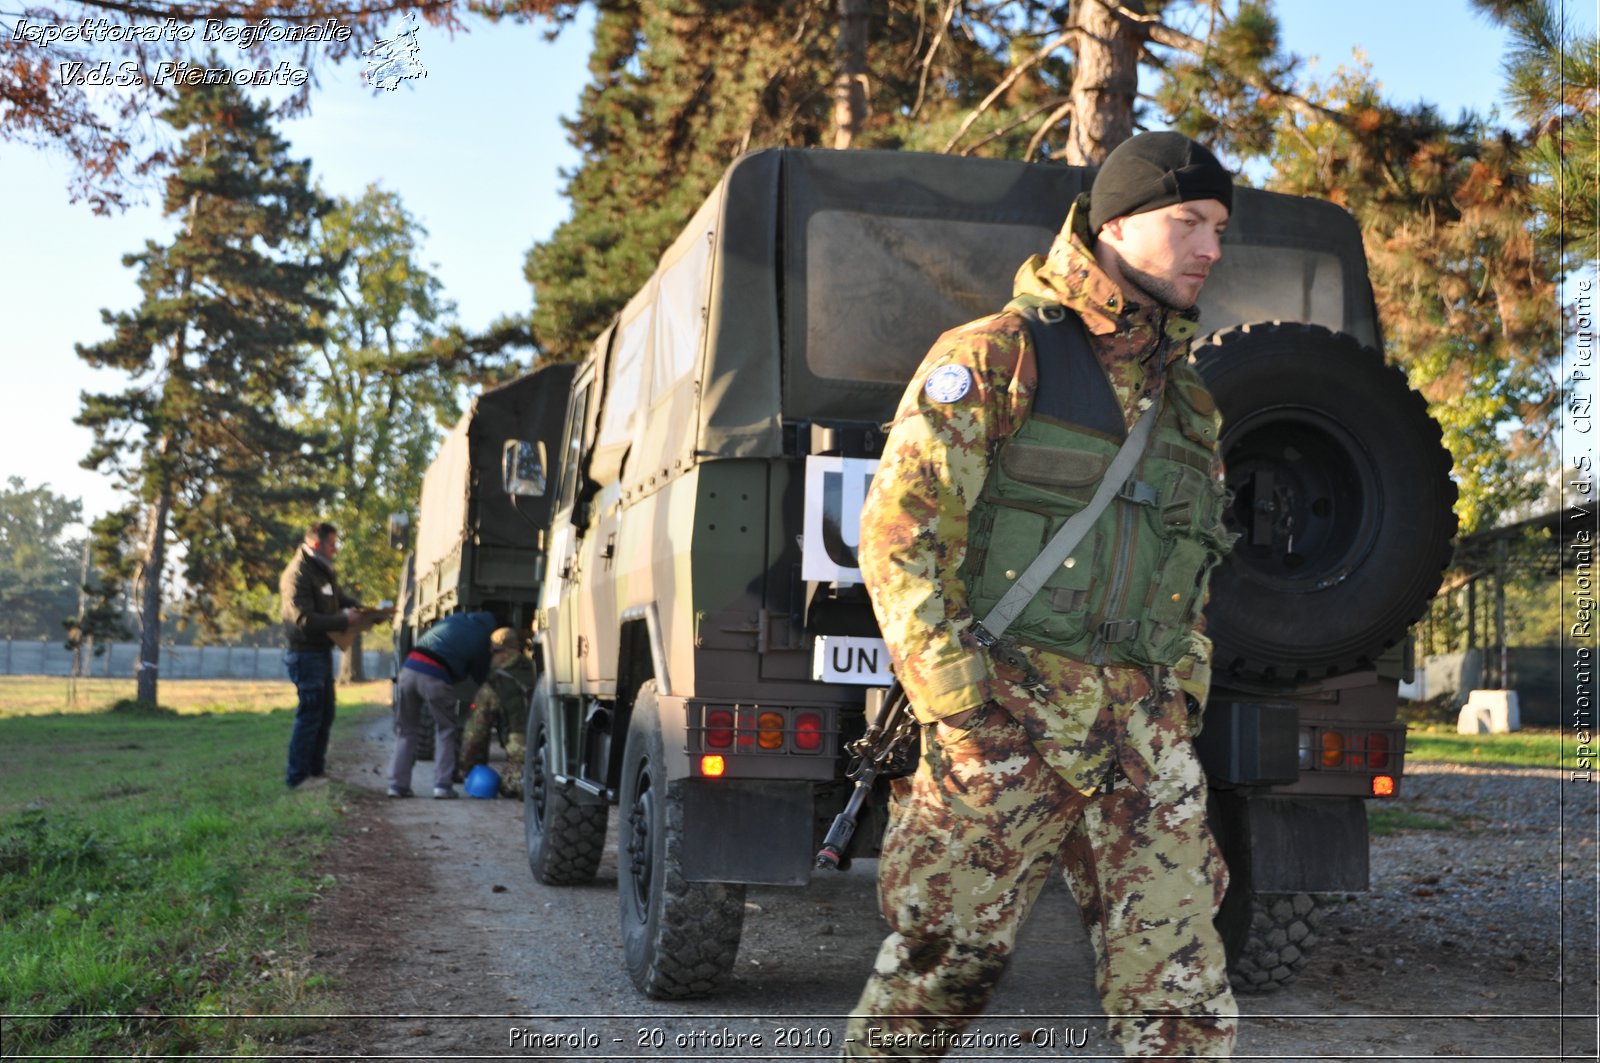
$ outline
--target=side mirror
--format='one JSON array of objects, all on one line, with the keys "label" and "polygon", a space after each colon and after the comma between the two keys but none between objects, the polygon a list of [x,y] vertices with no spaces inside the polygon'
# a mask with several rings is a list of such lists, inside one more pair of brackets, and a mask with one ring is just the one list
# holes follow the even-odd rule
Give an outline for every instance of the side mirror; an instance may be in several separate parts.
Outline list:
[{"label": "side mirror", "polygon": [[509,495],[527,497],[543,497],[547,488],[545,447],[543,443],[512,439],[504,445],[502,470],[504,491]]},{"label": "side mirror", "polygon": [[409,542],[410,530],[410,519],[408,514],[403,512],[389,514],[388,521],[388,541],[391,548],[397,550],[404,549]]}]

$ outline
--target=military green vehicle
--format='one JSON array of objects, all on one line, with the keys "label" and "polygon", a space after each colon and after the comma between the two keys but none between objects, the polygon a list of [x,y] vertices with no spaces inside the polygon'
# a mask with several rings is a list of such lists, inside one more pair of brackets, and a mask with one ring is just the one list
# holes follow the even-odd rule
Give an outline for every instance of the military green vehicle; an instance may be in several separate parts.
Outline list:
[{"label": "military green vehicle", "polygon": [[[1049,245],[1089,170],[904,153],[768,150],[738,159],[576,371],[561,448],[538,618],[541,671],[528,726],[525,823],[531,870],[543,883],[583,883],[599,865],[610,805],[619,806],[617,855],[625,965],[641,992],[658,998],[708,994],[734,964],[747,884],[806,884],[821,837],[847,796],[845,744],[860,735],[890,679],[887,656],[856,569],[857,516],[891,417],[911,373],[941,331],[1005,305],[1017,265]],[[1437,587],[1454,528],[1449,459],[1421,400],[1385,362],[1359,234],[1350,216],[1332,204],[1240,188],[1221,261],[1204,290],[1203,325],[1215,331],[1196,357],[1222,411],[1236,550],[1217,577],[1208,613],[1217,674],[1202,744],[1234,886],[1221,922],[1242,982],[1271,986],[1291,975],[1314,936],[1314,894],[1367,886],[1366,800],[1391,797],[1401,784],[1405,751],[1395,692],[1407,630]],[[877,855],[882,803],[867,808],[852,856]]]},{"label": "military green vehicle", "polygon": [[[396,670],[417,637],[440,618],[458,612],[493,611],[501,623],[528,631],[544,569],[539,537],[548,524],[550,505],[542,490],[536,496],[527,485],[508,485],[503,478],[506,442],[515,439],[527,446],[553,448],[559,440],[574,366],[554,364],[479,393],[446,438],[424,474],[414,541],[402,567],[394,628]],[[418,754],[423,761],[433,757],[434,721],[426,712],[419,721]],[[405,514],[390,517],[389,538],[396,549],[409,544],[411,522]]]}]

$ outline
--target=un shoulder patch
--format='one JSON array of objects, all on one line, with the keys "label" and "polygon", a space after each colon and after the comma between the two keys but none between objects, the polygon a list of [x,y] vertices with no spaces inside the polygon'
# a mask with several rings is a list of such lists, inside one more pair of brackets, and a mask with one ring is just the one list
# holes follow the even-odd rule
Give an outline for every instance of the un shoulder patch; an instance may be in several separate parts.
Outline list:
[{"label": "un shoulder patch", "polygon": [[926,394],[931,400],[941,403],[952,403],[964,397],[970,390],[972,383],[972,373],[964,366],[956,364],[947,364],[937,368],[930,373],[926,380],[924,389]]}]

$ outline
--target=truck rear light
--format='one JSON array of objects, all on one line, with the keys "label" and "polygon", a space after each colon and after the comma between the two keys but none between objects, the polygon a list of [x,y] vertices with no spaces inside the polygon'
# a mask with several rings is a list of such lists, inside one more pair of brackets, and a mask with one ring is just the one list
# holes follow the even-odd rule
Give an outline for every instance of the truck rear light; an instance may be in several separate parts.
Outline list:
[{"label": "truck rear light", "polygon": [[708,777],[720,777],[726,772],[726,763],[724,757],[717,755],[703,755],[700,759],[701,775]]},{"label": "truck rear light", "polygon": [[775,711],[760,712],[757,722],[759,748],[766,750],[782,749],[784,742],[784,715]]},{"label": "truck rear light", "polygon": [[1386,797],[1393,796],[1397,790],[1396,781],[1392,775],[1377,775],[1372,778],[1371,783],[1372,795],[1378,797]]},{"label": "truck rear light", "polygon": [[1390,765],[1390,740],[1387,734],[1376,732],[1366,735],[1366,767],[1373,770],[1386,770]]},{"label": "truck rear light", "polygon": [[1336,731],[1326,730],[1321,733],[1321,765],[1326,768],[1338,768],[1344,765],[1345,749],[1345,740],[1343,735]]},{"label": "truck rear light", "polygon": [[705,719],[705,743],[707,747],[719,749],[728,749],[733,743],[735,718],[732,709],[714,709],[707,712]]},{"label": "truck rear light", "polygon": [[815,752],[821,749],[823,724],[821,715],[814,712],[802,712],[797,716],[795,724],[794,740],[796,749],[807,752]]}]

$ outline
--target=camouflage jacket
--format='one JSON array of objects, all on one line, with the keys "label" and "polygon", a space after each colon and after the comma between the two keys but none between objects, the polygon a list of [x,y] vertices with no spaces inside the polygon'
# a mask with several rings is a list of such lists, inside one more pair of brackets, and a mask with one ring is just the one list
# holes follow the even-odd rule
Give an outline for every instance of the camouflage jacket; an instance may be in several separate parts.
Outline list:
[{"label": "camouflage jacket", "polygon": [[[919,719],[926,723],[979,706],[994,697],[992,662],[973,637],[974,618],[960,573],[967,551],[969,515],[984,488],[996,446],[1018,429],[1029,414],[1038,376],[1032,341],[1023,318],[1004,311],[944,333],[928,353],[901,400],[861,517],[860,567],[892,659]],[[1131,429],[1144,397],[1158,398],[1164,373],[1148,373],[1147,361],[1169,336],[1168,362],[1186,357],[1197,327],[1196,315],[1131,304],[1088,251],[1087,198],[1081,196],[1045,257],[1034,256],[1017,271],[1014,294],[1059,303],[1080,314]],[[1036,650],[1036,663],[1056,687],[1071,689],[1083,674],[1116,673],[1116,666],[1099,667]],[[1204,701],[1210,645],[1196,628],[1193,654],[1177,667],[1180,687]]]},{"label": "camouflage jacket", "polygon": [[492,669],[476,696],[476,708],[487,715],[503,713],[510,722],[520,721],[524,717],[534,684],[534,677],[531,659],[525,653],[503,666]]}]

